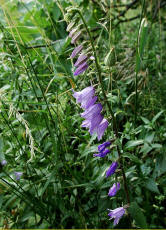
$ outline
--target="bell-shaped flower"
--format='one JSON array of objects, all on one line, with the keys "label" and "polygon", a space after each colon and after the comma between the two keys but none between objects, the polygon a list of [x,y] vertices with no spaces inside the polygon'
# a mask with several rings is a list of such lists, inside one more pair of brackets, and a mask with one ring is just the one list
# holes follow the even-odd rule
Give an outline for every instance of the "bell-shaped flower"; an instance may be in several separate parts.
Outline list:
[{"label": "bell-shaped flower", "polygon": [[117,192],[120,188],[120,183],[118,182],[116,183],[113,184],[113,185],[109,190],[108,196],[115,196]]},{"label": "bell-shaped flower", "polygon": [[108,177],[114,174],[118,166],[118,163],[117,162],[113,162],[109,168],[106,172],[106,177]]},{"label": "bell-shaped flower", "polygon": [[2,166],[5,166],[7,163],[7,161],[5,160],[3,160],[0,162]]},{"label": "bell-shaped flower", "polygon": [[79,92],[74,92],[73,97],[77,98],[76,99],[76,102],[79,103],[84,104],[84,103],[89,101],[90,100],[91,100],[95,93],[95,91],[93,87],[94,86],[90,86],[88,87],[87,87],[81,91]]},{"label": "bell-shaped flower", "polygon": [[79,38],[81,34],[81,31],[80,31],[77,33],[72,37],[71,44],[75,44],[76,42]]},{"label": "bell-shaped flower", "polygon": [[83,47],[84,46],[80,45],[76,47],[73,51],[70,57],[71,58],[73,58],[82,51]]},{"label": "bell-shaped flower", "polygon": [[106,149],[105,148],[111,145],[111,142],[109,141],[105,142],[104,143],[99,145],[98,147],[98,151],[102,151]]},{"label": "bell-shaped flower", "polygon": [[110,220],[114,218],[114,224],[113,222],[114,226],[118,224],[120,219],[121,219],[121,218],[125,213],[125,209],[122,207],[118,207],[120,208],[117,208],[113,210],[109,210],[110,212],[109,211],[108,215],[110,218]]},{"label": "bell-shaped flower", "polygon": [[73,65],[76,67],[80,66],[81,64],[87,60],[88,56],[84,54],[81,54],[78,58],[75,64]]},{"label": "bell-shaped flower", "polygon": [[92,105],[94,106],[88,107],[90,108],[84,111],[86,112],[81,113],[81,117],[85,118],[86,119],[92,119],[93,116],[95,119],[95,115],[99,114],[100,113],[102,109],[102,105],[99,103],[97,104]]},{"label": "bell-shaped flower", "polygon": [[76,70],[75,69],[74,76],[75,76],[79,75],[85,71],[89,66],[88,66],[87,62],[82,63]]},{"label": "bell-shaped flower", "polygon": [[97,100],[97,96],[92,97],[94,98],[90,98],[87,100],[82,101],[81,106],[81,108],[86,109],[87,109],[94,105]]},{"label": "bell-shaped flower", "polygon": [[93,154],[94,157],[101,157],[102,158],[106,156],[110,151],[111,150],[106,149],[105,150],[100,152],[97,154]]},{"label": "bell-shaped flower", "polygon": [[16,180],[20,180],[21,177],[23,173],[21,172],[14,172],[15,176],[16,176]]},{"label": "bell-shaped flower", "polygon": [[98,140],[99,142],[102,138],[102,136],[103,136],[106,129],[107,128],[109,123],[108,122],[105,118],[104,118],[98,127],[97,132]]}]

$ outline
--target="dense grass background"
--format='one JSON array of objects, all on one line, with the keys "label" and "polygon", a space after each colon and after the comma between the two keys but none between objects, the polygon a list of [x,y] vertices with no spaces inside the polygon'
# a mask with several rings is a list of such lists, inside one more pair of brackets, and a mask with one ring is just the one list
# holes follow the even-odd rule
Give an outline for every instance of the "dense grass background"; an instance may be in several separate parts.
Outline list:
[{"label": "dense grass background", "polygon": [[[121,220],[117,228],[166,228],[166,218],[164,206],[166,191],[166,141],[166,127],[165,108],[166,82],[165,78],[166,70],[166,44],[165,1],[152,0],[134,1],[116,1],[61,0],[57,1],[49,0],[0,0],[0,161],[6,159],[7,165],[0,168],[0,227],[9,228],[113,228],[113,222],[108,220],[107,209],[113,209],[126,204],[126,199],[123,186],[115,197],[109,198],[107,194],[110,187],[115,179],[122,180],[120,171],[109,179],[105,179],[105,170],[117,157],[117,150],[113,148],[108,158],[98,159],[93,157],[99,143],[95,136],[91,137],[87,131],[80,127],[82,120],[80,116],[81,110],[72,96],[72,88],[79,91],[93,83],[96,89],[96,94],[104,107],[105,115],[109,120],[110,124],[102,141],[113,138],[112,121],[101,92],[101,88],[97,80],[96,68],[94,64],[84,74],[73,77],[73,64],[69,57],[73,49],[65,27],[74,19],[72,13],[67,14],[66,8],[70,6],[78,7],[81,11],[90,30],[94,41],[102,72],[102,76],[107,97],[117,119],[120,137],[120,141],[123,145],[122,156],[130,194],[131,204],[127,214]],[[83,31],[80,42],[90,41],[83,24],[80,26]],[[17,182],[14,174],[16,170],[24,173],[21,179]],[[74,16],[79,20],[79,15]]]}]

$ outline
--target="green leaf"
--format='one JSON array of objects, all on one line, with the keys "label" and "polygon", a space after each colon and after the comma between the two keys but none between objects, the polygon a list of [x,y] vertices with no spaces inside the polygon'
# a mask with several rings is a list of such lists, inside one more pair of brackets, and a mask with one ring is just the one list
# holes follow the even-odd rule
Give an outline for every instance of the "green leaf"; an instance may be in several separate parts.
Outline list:
[{"label": "green leaf", "polygon": [[141,164],[142,162],[139,158],[132,154],[128,153],[124,154],[123,153],[123,157],[127,157],[128,158],[132,161],[136,163],[137,163]]},{"label": "green leaf", "polygon": [[161,111],[155,115],[156,116],[152,119],[152,123],[154,123],[161,115],[164,111],[163,110]]},{"label": "green leaf", "polygon": [[151,123],[147,118],[143,117],[141,117],[141,118],[145,124],[150,124]]},{"label": "green leaf", "polygon": [[135,221],[137,225],[141,228],[147,228],[146,218],[145,217],[141,209],[136,202],[132,202],[130,205],[130,207],[128,209],[129,212],[132,217]]},{"label": "green leaf", "polygon": [[157,186],[155,181],[151,178],[149,179],[145,182],[145,187],[151,191],[156,193],[160,194],[160,193]]},{"label": "green leaf", "polygon": [[130,141],[126,143],[126,148],[129,148],[134,147],[140,145],[142,145],[144,143],[143,140],[132,140],[134,141]]}]

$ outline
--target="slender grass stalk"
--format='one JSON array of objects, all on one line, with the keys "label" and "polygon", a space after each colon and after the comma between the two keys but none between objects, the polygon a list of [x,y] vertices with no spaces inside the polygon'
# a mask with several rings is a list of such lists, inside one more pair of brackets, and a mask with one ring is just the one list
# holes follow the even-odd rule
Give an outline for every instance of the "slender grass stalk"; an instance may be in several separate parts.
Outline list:
[{"label": "slender grass stalk", "polygon": [[143,17],[145,4],[145,0],[143,0],[142,9],[140,17],[140,20],[138,32],[137,39],[136,54],[136,67],[135,82],[135,110],[134,119],[135,125],[137,120],[138,106],[139,106],[138,103],[138,74],[140,69],[141,61],[139,50],[139,35],[141,26],[141,22]]}]

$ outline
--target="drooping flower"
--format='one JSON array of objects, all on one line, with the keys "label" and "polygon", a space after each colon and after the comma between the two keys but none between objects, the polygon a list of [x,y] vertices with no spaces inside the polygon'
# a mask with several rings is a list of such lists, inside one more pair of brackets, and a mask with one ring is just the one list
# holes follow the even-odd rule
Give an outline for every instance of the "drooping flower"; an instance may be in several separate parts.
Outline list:
[{"label": "drooping flower", "polygon": [[121,219],[121,218],[125,213],[125,209],[122,207],[118,207],[120,208],[117,208],[113,210],[109,210],[110,212],[109,211],[108,215],[110,218],[110,220],[114,218],[114,224],[113,222],[114,226],[118,224],[120,219]]},{"label": "drooping flower", "polygon": [[101,157],[102,158],[106,156],[106,155],[111,151],[107,149],[103,151],[102,151],[97,154],[93,154],[93,156],[97,157]]},{"label": "drooping flower", "polygon": [[97,100],[97,96],[94,96],[94,97],[88,100],[84,100],[81,104],[81,108],[86,109],[87,109],[94,105]]},{"label": "drooping flower", "polygon": [[77,30],[77,28],[75,28],[71,30],[69,34],[69,37],[72,38]]},{"label": "drooping flower", "polygon": [[4,166],[8,163],[7,162],[6,160],[2,160],[1,163],[2,166]]},{"label": "drooping flower", "polygon": [[108,177],[114,174],[118,166],[118,163],[117,162],[113,162],[109,168],[106,172],[106,177]]},{"label": "drooping flower", "polygon": [[118,182],[116,183],[113,184],[113,185],[109,190],[108,196],[115,196],[118,191],[120,188],[120,183]]},{"label": "drooping flower", "polygon": [[99,103],[97,104],[92,105],[94,106],[88,107],[90,108],[85,111],[86,112],[81,113],[81,117],[85,118],[86,119],[92,119],[92,117],[93,117],[100,113],[102,109],[102,105]]},{"label": "drooping flower", "polygon": [[73,22],[69,23],[69,25],[67,27],[66,31],[68,32],[72,29],[75,24],[75,22]]},{"label": "drooping flower", "polygon": [[15,176],[16,176],[16,180],[20,180],[21,177],[23,173],[21,172],[14,172]]},{"label": "drooping flower", "polygon": [[104,157],[111,151],[105,147],[107,147],[112,143],[109,141],[106,142],[104,142],[104,143],[99,145],[98,148],[99,153],[93,155],[93,156],[98,157]]},{"label": "drooping flower", "polygon": [[78,67],[75,71],[74,74],[74,76],[76,76],[82,73],[89,67],[86,61],[84,62],[80,65]]},{"label": "drooping flower", "polygon": [[98,151],[102,151],[106,149],[105,148],[111,145],[111,142],[109,141],[105,142],[104,143],[99,145],[98,147]]},{"label": "drooping flower", "polygon": [[77,98],[76,99],[76,102],[79,103],[81,103],[82,106],[82,103],[89,102],[87,101],[91,100],[95,93],[95,91],[93,87],[94,86],[90,86],[88,87],[87,87],[81,91],[79,92],[74,92],[73,97]]},{"label": "drooping flower", "polygon": [[[95,103],[98,97],[94,96],[95,91],[93,87],[91,86],[90,86],[79,92],[74,92],[73,96],[76,98],[76,102],[79,103],[81,103],[81,107],[86,110],[80,115],[85,118],[85,119],[80,126],[85,127],[89,129],[90,135],[91,135],[96,132],[99,140],[101,139],[104,133],[104,132],[108,125],[108,121],[105,119],[103,117],[100,113],[102,110],[102,106],[100,103],[96,104]],[[81,66],[77,67],[80,68],[80,67]]]},{"label": "drooping flower", "polygon": [[97,131],[98,141],[100,141],[101,140],[104,133],[107,128],[109,123],[108,122],[105,118],[103,120],[98,127]]},{"label": "drooping flower", "polygon": [[81,34],[81,31],[80,31],[77,33],[72,37],[71,44],[75,44],[76,42],[79,38]]},{"label": "drooping flower", "polygon": [[75,64],[73,65],[76,67],[80,66],[81,64],[87,60],[88,56],[84,54],[81,54],[78,58]]},{"label": "drooping flower", "polygon": [[73,58],[82,51],[83,47],[84,46],[80,45],[76,47],[73,51],[70,57],[71,58]]}]

